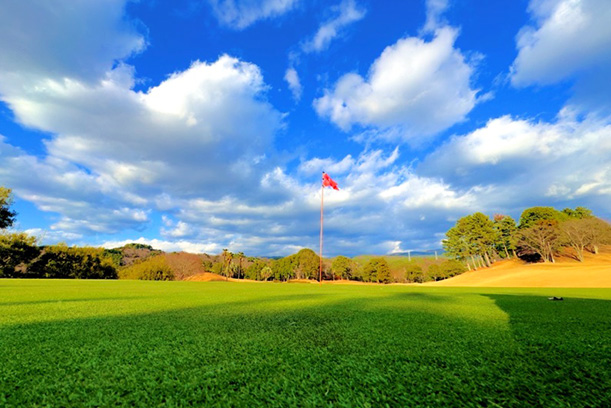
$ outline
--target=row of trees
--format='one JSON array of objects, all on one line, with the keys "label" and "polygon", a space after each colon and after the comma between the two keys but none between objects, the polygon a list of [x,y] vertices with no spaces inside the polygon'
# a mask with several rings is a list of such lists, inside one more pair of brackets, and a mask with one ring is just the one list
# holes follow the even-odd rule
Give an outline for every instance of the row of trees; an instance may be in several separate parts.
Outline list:
[{"label": "row of trees", "polygon": [[12,203],[11,190],[0,186],[0,277],[56,278],[107,279],[117,279],[117,269],[111,258],[107,256],[104,249],[87,247],[70,247],[61,244],[52,246],[38,247],[36,238],[22,232],[10,232],[6,230],[15,222],[16,213],[9,208]]},{"label": "row of trees", "polygon": [[[322,274],[323,280],[350,280],[381,283],[402,282],[422,282],[445,279],[464,272],[466,268],[462,263],[452,260],[443,260],[423,268],[417,261],[403,262],[398,266],[391,268],[386,258],[382,257],[376,257],[359,262],[344,256],[336,256],[330,264],[327,260],[323,264]],[[216,260],[206,259],[203,263],[205,269],[229,278],[242,278],[261,281],[286,281],[296,279],[303,279],[318,280],[320,272],[320,259],[313,250],[305,248],[295,254],[279,259],[271,259],[244,257],[225,250]]]},{"label": "row of trees", "polygon": [[556,257],[568,247],[572,248],[572,255],[580,261],[584,261],[584,252],[589,251],[596,254],[600,245],[611,243],[611,226],[606,222],[594,216],[590,210],[584,207],[569,208],[559,211],[551,207],[532,207],[523,211],[518,224],[510,216],[497,214],[491,219],[484,214],[479,212],[460,218],[447,233],[443,245],[447,255],[464,263],[468,269],[489,266],[497,259],[516,257],[534,261],[555,262]]}]

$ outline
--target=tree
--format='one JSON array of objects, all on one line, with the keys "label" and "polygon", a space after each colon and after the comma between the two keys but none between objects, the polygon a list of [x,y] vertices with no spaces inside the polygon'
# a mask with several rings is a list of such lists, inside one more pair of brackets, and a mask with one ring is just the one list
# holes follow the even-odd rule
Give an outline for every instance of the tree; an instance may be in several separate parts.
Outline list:
[{"label": "tree", "polygon": [[577,206],[574,210],[569,208],[562,209],[562,213],[566,214],[569,218],[579,219],[583,219],[593,217],[593,214],[591,210],[585,207]]},{"label": "tree", "polygon": [[611,244],[611,225],[607,222],[599,218],[595,217],[591,217],[583,220],[584,222],[589,230],[590,230],[592,235],[590,244],[588,244],[587,249],[594,254],[598,254],[599,249],[600,245]]},{"label": "tree", "polygon": [[476,253],[483,257],[487,266],[491,267],[491,254],[494,242],[495,242],[495,234],[494,225],[488,216],[480,212],[477,212],[472,215],[466,217],[470,228],[469,238],[475,248]]},{"label": "tree", "polygon": [[390,269],[386,260],[381,257],[376,258],[372,258],[363,268],[363,279],[370,282],[387,283],[391,282]]},{"label": "tree", "polygon": [[295,275],[295,270],[297,266],[297,259],[296,254],[279,259],[275,260],[272,265],[272,275],[275,280],[285,281],[294,277]]},{"label": "tree", "polygon": [[429,266],[428,275],[430,279],[437,281],[449,278],[463,273],[467,270],[465,266],[462,262],[455,260],[451,259],[445,261],[438,265],[434,264]]},{"label": "tree", "polygon": [[584,262],[584,250],[587,246],[591,245],[594,237],[592,227],[588,221],[588,219],[581,219],[575,218],[561,223],[559,227],[565,242],[574,249],[577,258],[580,262]]},{"label": "tree", "polygon": [[510,251],[515,256],[517,227],[514,219],[510,216],[499,214],[495,214],[493,224],[496,236],[495,237],[495,242],[496,250],[507,258],[511,258]]},{"label": "tree", "polygon": [[560,237],[560,232],[557,220],[546,220],[542,219],[533,223],[527,228],[521,230],[519,244],[524,253],[534,253],[539,255],[544,262],[555,262],[554,255],[561,244]]},{"label": "tree", "polygon": [[332,273],[334,277],[336,276],[342,279],[351,279],[354,268],[353,262],[349,258],[340,255],[333,260],[331,268]]},{"label": "tree", "polygon": [[298,279],[319,279],[320,257],[312,250],[308,248],[304,248],[299,251],[295,256],[295,262],[296,266],[294,270]]},{"label": "tree", "polygon": [[483,213],[478,212],[461,218],[456,222],[456,225],[446,232],[447,239],[441,241],[445,251],[452,257],[459,260],[464,260],[468,263],[467,259],[471,258],[474,268],[484,260],[487,266],[491,266],[491,255],[496,235],[493,222]]},{"label": "tree", "polygon": [[10,206],[12,203],[12,190],[4,187],[0,187],[0,230],[7,228],[13,225],[16,214],[16,212],[10,210]]},{"label": "tree", "polygon": [[225,248],[222,253],[223,265],[223,270],[222,268],[223,273],[226,278],[227,281],[231,272],[230,267],[230,266],[232,258],[232,253],[228,251],[229,250]]},{"label": "tree", "polygon": [[440,280],[447,278],[447,277],[443,272],[438,264],[433,264],[428,267],[427,275],[429,280],[439,281]]},{"label": "tree", "polygon": [[244,254],[243,252],[239,252],[237,255],[238,261],[238,266],[237,270],[238,274],[238,279],[239,279],[241,274],[243,274],[243,262],[245,258]]},{"label": "tree", "polygon": [[[446,233],[447,238],[442,241],[442,245],[447,255],[456,259],[464,261],[467,263],[469,270],[471,268],[468,262],[468,257],[473,257],[474,251],[473,247],[469,239],[469,227],[465,219],[462,218],[457,221],[455,226],[451,228]],[[476,268],[475,262],[473,262],[473,267]]]},{"label": "tree", "polygon": [[81,247],[69,247],[64,244],[45,247],[41,255],[32,263],[28,266],[27,273],[28,277],[49,278],[104,279],[117,279],[117,271],[111,258],[105,256],[103,248]]},{"label": "tree", "polygon": [[271,268],[270,273],[267,278],[263,278],[263,272],[262,272],[265,267],[269,267],[269,262],[264,261],[260,259],[254,259],[252,263],[248,266],[245,272],[245,276],[247,279],[258,280],[264,280],[268,279],[271,275]]},{"label": "tree", "polygon": [[273,273],[272,269],[268,266],[265,266],[261,269],[260,274],[260,280],[266,281],[267,280],[271,277]]},{"label": "tree", "polygon": [[404,268],[405,274],[405,278],[407,282],[413,282],[420,283],[424,282],[425,278],[423,271],[421,266],[417,264],[413,261],[410,261]]},{"label": "tree", "polygon": [[561,222],[566,220],[570,217],[566,213],[558,211],[552,207],[532,207],[524,210],[520,217],[519,225],[519,229],[524,229],[530,227],[540,220]]},{"label": "tree", "polygon": [[0,233],[0,277],[13,277],[24,276],[16,271],[17,269],[26,265],[40,254],[40,250],[36,244],[36,239],[24,233]]}]

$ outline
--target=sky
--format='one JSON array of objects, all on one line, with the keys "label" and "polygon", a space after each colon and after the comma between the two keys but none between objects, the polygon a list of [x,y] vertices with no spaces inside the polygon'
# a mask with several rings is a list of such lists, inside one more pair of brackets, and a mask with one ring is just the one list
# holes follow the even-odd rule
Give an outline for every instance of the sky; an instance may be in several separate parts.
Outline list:
[{"label": "sky", "polygon": [[325,256],[430,251],[440,248],[445,232],[461,217],[478,211],[515,217],[529,206],[588,207],[601,218],[611,219],[611,4],[606,0],[325,0],[81,0],[25,0],[0,2],[0,184],[13,190],[18,229],[39,237],[40,243],[116,247],[134,241],[168,251],[219,253],[224,248],[249,255],[285,256],[305,247],[318,251],[322,171],[328,172],[341,190],[325,189]]}]

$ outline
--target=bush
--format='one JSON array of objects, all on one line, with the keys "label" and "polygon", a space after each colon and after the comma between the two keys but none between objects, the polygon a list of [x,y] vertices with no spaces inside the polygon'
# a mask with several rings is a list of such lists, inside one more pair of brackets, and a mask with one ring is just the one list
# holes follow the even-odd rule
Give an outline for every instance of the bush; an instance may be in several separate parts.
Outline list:
[{"label": "bush", "polygon": [[147,280],[174,280],[174,274],[167,262],[164,256],[155,256],[132,265],[119,271],[119,278],[122,279]]},{"label": "bush", "polygon": [[428,275],[430,279],[437,281],[449,278],[463,273],[467,270],[465,266],[462,262],[455,260],[447,260],[438,265],[431,265],[428,271]]}]

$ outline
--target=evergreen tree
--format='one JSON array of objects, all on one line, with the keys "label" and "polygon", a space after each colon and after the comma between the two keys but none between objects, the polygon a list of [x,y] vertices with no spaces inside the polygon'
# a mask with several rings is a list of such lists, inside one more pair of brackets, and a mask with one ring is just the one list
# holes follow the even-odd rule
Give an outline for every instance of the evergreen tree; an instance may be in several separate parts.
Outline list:
[{"label": "evergreen tree", "polygon": [[15,212],[10,210],[10,206],[12,203],[12,192],[10,189],[0,186],[0,230],[7,228],[13,225],[16,214]]},{"label": "evergreen tree", "polygon": [[331,268],[333,276],[337,276],[341,279],[349,279],[352,277],[352,273],[354,269],[352,261],[348,258],[340,255],[333,260]]},{"label": "evergreen tree", "polygon": [[496,235],[495,240],[495,244],[497,252],[503,255],[507,258],[511,258],[512,254],[515,258],[515,253],[517,237],[517,227],[515,221],[512,217],[506,215],[496,214],[494,217],[494,227]]}]

